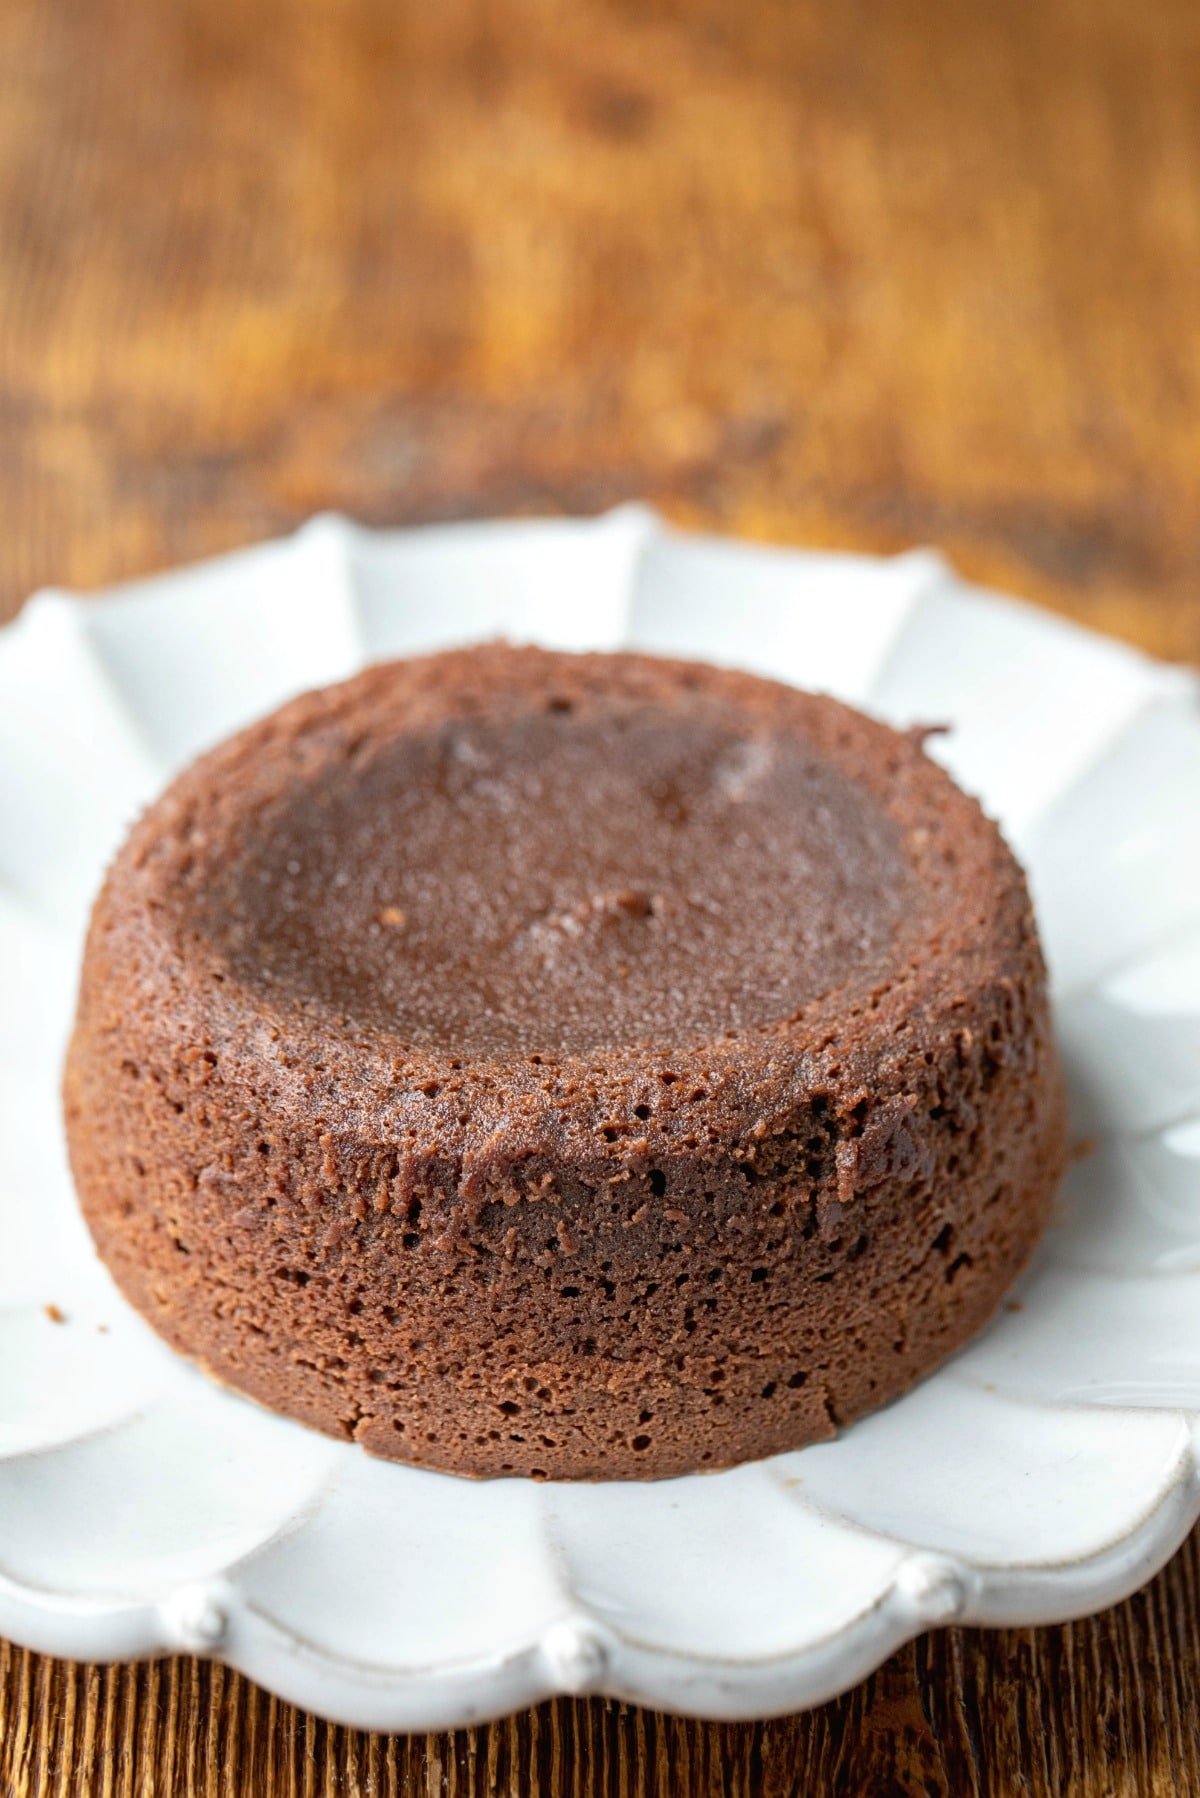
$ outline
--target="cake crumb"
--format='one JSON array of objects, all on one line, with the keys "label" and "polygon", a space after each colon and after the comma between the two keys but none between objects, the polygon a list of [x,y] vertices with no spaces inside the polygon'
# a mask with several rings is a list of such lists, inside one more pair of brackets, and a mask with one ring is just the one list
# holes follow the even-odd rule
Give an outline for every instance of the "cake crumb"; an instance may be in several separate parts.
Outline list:
[{"label": "cake crumb", "polygon": [[50,1321],[57,1324],[64,1324],[67,1320],[67,1316],[57,1304],[50,1302],[43,1307],[45,1314]]},{"label": "cake crumb", "polygon": [[378,923],[383,926],[395,929],[403,929],[407,921],[406,914],[402,908],[394,905],[388,905],[381,909],[377,916]]},{"label": "cake crumb", "polygon": [[931,738],[952,734],[953,726],[948,722],[933,722],[931,723],[917,723],[908,727],[902,734],[917,747],[923,750],[927,741]]},{"label": "cake crumb", "polygon": [[1086,1137],[1077,1140],[1071,1144],[1069,1152],[1071,1161],[1076,1162],[1086,1159],[1094,1153],[1097,1146],[1096,1139],[1092,1137]]}]

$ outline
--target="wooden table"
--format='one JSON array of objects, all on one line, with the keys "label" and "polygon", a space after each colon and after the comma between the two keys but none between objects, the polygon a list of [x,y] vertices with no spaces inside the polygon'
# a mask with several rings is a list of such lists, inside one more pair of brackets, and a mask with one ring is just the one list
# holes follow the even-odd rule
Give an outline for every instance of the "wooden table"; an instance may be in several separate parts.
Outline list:
[{"label": "wooden table", "polygon": [[[638,495],[679,520],[776,539],[885,548],[936,540],[961,566],[1166,655],[1200,660],[1200,17],[1191,0],[1044,0],[1038,5],[867,0],[252,0],[6,0],[0,11],[0,615],[41,582],[91,585],[279,531],[330,505],[372,521],[595,508]],[[218,1670],[183,1661],[139,1668],[76,1668],[0,1650],[0,1783],[5,1793],[452,1793],[1200,1792],[1196,1539],[1145,1593],[1102,1617],[1059,1630],[941,1633],[900,1652],[866,1687],[812,1715],[749,1728],[695,1726],[600,1702],[561,1703],[477,1733],[390,1741],[325,1727]]]}]

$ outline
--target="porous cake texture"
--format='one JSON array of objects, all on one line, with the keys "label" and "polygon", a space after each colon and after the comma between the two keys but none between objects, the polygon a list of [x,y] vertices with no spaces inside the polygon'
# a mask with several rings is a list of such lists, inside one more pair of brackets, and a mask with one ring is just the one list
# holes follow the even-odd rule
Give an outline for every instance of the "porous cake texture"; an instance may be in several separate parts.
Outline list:
[{"label": "porous cake texture", "polygon": [[389,1457],[469,1474],[642,1479],[711,1468],[814,1442],[898,1394],[965,1342],[990,1316],[1035,1245],[1064,1162],[1064,1103],[1038,939],[1023,876],[996,828],[921,746],[834,701],[726,670],[630,655],[569,655],[492,645],[378,667],[289,704],[196,762],[140,820],[115,861],[94,909],[65,1084],[71,1157],[82,1204],[100,1251],[127,1296],[171,1344],[261,1403]]}]

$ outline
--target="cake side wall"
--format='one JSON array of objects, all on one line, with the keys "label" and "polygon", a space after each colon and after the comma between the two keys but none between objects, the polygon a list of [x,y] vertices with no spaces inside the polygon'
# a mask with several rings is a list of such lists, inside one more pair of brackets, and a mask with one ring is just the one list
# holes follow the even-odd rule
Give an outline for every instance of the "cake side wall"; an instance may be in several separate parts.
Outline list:
[{"label": "cake side wall", "polygon": [[714,1140],[712,1105],[698,1101],[696,1131],[677,1127],[687,1095],[672,1093],[673,1131],[658,1134],[654,1119],[564,1159],[562,1145],[504,1142],[450,1157],[348,1128],[332,1113],[323,1129],[249,1083],[227,1040],[191,1021],[181,993],[171,1052],[161,1013],[113,1004],[112,956],[129,959],[129,938],[104,929],[91,955],[65,1081],[71,1159],[86,1218],[118,1283],[167,1340],[231,1385],[320,1429],[357,1439],[374,1452],[463,1473],[655,1478],[805,1445],[904,1390],[986,1322],[1035,1244],[1064,1161],[1065,1108],[1035,947],[1023,970],[983,985],[868,1066],[794,1080],[786,1107]]}]

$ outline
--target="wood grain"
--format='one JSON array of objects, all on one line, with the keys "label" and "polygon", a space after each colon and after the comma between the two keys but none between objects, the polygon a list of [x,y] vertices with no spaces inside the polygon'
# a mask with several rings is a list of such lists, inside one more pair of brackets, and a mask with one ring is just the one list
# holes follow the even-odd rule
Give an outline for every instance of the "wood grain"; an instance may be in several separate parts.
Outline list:
[{"label": "wood grain", "polygon": [[343,506],[370,520],[598,506],[631,495],[653,497],[678,517],[777,538],[884,546],[936,539],[970,572],[1010,584],[1164,653],[1200,658],[1200,205],[1200,12],[1186,0],[1048,0],[1040,6],[955,6],[948,0],[636,0],[457,0],[399,8],[390,0],[6,0],[0,11],[0,589],[9,610],[38,582],[97,583],[286,528],[318,506]]},{"label": "wood grain", "polygon": [[[2,0],[0,26],[0,617],[40,583],[92,586],[277,532],[330,505],[372,521],[597,508],[631,496],[651,498],[679,520],[773,539],[884,548],[935,540],[965,569],[1166,655],[1200,660],[1200,16],[1189,0],[1044,0],[1038,7],[908,0],[458,0],[409,7],[382,0]],[[608,1703],[562,1703],[476,1733],[385,1741],[323,1726],[217,1669],[183,1661],[138,1668],[76,1668],[0,1649],[0,1789],[10,1794],[657,1793],[1186,1793],[1200,1790],[1196,1539],[1145,1593],[1102,1617],[1055,1631],[937,1634],[902,1652],[858,1692],[807,1717],[736,1729],[682,1723]]]}]

